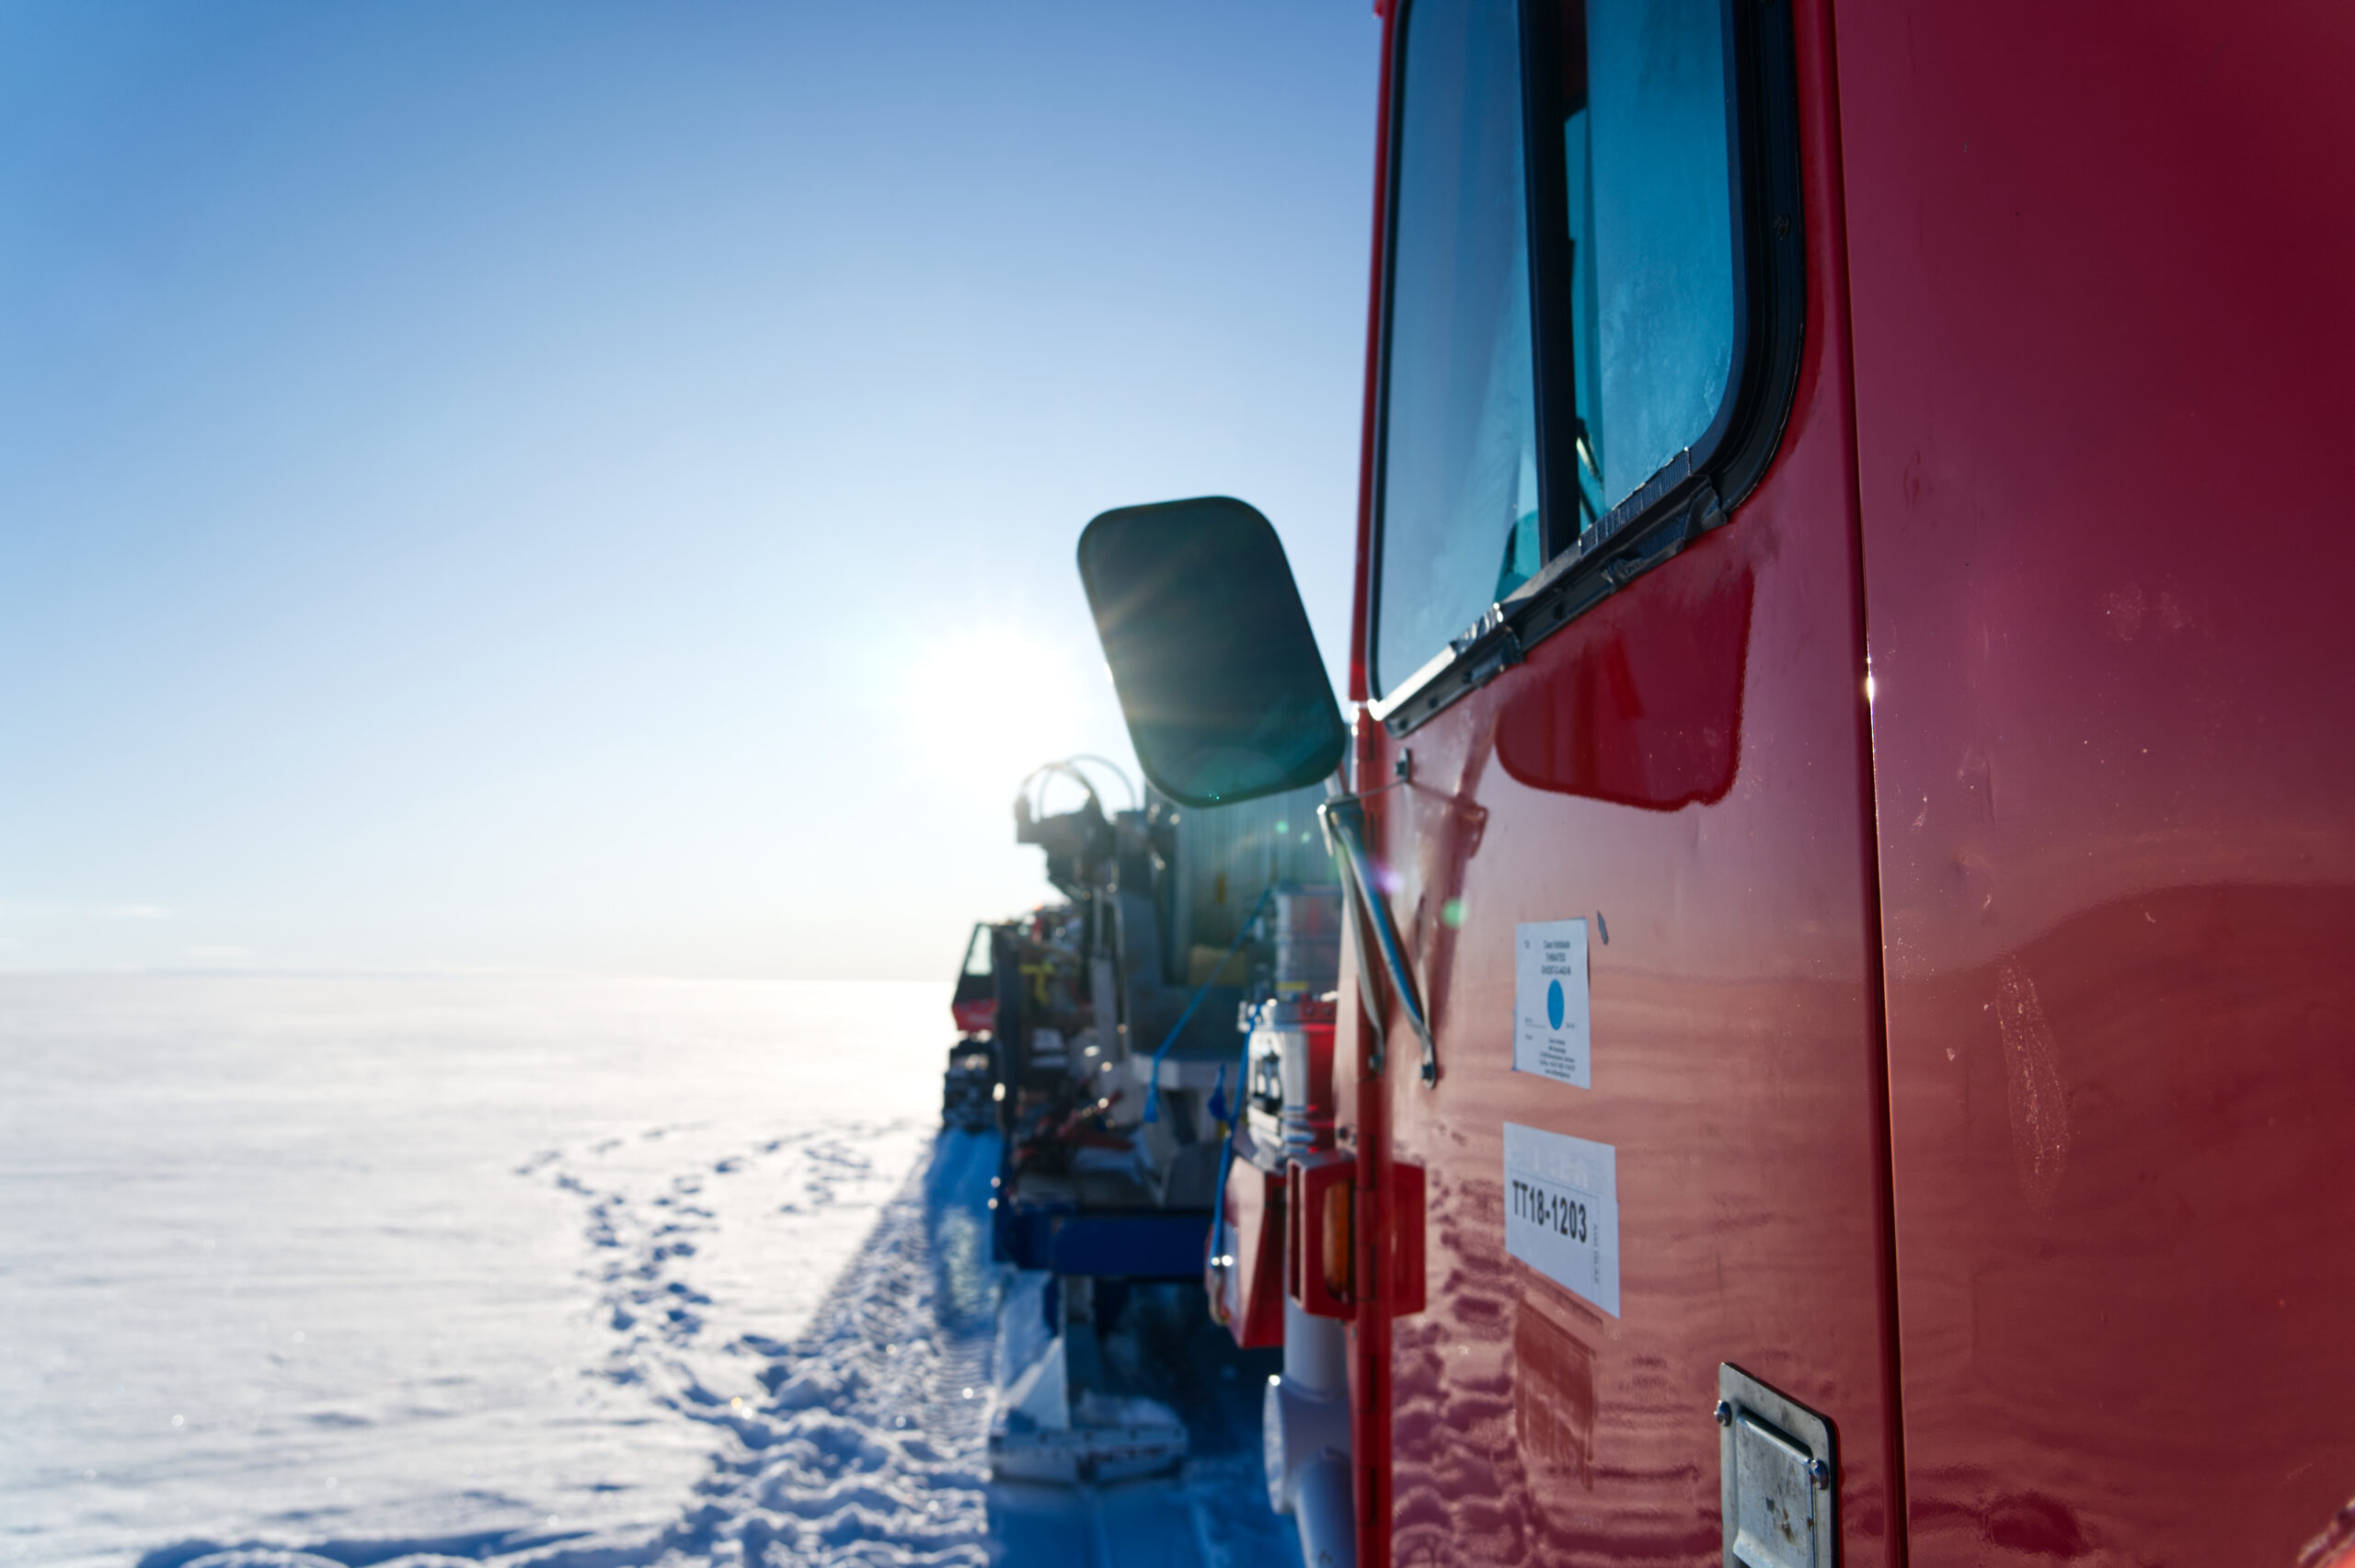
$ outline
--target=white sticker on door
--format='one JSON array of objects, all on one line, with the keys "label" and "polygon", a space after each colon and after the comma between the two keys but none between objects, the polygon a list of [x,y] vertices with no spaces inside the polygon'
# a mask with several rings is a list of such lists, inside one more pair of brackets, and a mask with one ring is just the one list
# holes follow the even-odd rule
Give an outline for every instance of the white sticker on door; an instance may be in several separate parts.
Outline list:
[{"label": "white sticker on door", "polygon": [[1580,919],[1517,924],[1514,1049],[1514,1070],[1533,1073],[1582,1088],[1591,1088],[1587,921]]},{"label": "white sticker on door", "polygon": [[1619,1232],[1615,1185],[1615,1150],[1611,1146],[1507,1122],[1503,1128],[1507,1253],[1615,1318],[1620,1314]]}]

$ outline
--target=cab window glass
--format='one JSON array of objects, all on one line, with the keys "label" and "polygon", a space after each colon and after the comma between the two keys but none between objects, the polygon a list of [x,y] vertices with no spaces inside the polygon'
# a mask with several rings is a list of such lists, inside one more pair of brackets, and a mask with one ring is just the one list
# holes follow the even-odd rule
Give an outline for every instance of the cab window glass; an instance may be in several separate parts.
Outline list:
[{"label": "cab window glass", "polygon": [[1724,396],[1733,357],[1735,290],[1725,37],[1718,0],[1568,0],[1561,5],[1562,72],[1580,509],[1582,532],[1707,430]]},{"label": "cab window glass", "polygon": [[[1545,563],[1545,541],[1591,540],[1601,520],[1712,429],[1729,385],[1737,322],[1728,47],[1721,0],[1522,0],[1550,8],[1561,57],[1538,63],[1531,76],[1545,137],[1558,110],[1564,200],[1539,206],[1565,226],[1562,264],[1536,281],[1550,302],[1567,298],[1569,327],[1539,365],[1534,357],[1520,12],[1513,0],[1415,0],[1400,21],[1375,621],[1371,651],[1375,695],[1395,691]],[[1551,528],[1540,527],[1538,400],[1541,378],[1555,441],[1544,466]]]},{"label": "cab window glass", "polygon": [[1513,0],[1416,0],[1402,18],[1386,393],[1375,678],[1379,688],[1396,686],[1541,566],[1517,9]]}]

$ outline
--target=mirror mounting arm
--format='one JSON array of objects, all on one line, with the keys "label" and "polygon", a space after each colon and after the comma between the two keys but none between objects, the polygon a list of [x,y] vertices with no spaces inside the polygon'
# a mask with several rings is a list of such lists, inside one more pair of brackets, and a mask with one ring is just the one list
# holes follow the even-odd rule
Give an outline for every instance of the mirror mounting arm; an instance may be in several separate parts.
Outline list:
[{"label": "mirror mounting arm", "polygon": [[[1435,1085],[1439,1074],[1435,1044],[1384,898],[1373,877],[1364,841],[1363,795],[1345,793],[1337,777],[1327,781],[1328,798],[1317,810],[1341,875],[1345,897],[1350,901],[1361,955],[1370,948],[1378,956],[1401,1008],[1421,1044],[1420,1080],[1426,1087]],[[1380,1077],[1386,1062],[1386,1041],[1366,963],[1359,966],[1361,1001],[1374,1039],[1366,1062],[1369,1076]]]}]

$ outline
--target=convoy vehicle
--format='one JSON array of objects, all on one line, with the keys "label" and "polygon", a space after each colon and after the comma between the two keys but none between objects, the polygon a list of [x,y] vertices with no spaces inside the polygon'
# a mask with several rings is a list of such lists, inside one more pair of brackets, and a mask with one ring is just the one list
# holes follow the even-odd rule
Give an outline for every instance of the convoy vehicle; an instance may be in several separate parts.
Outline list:
[{"label": "convoy vehicle", "polygon": [[[1213,1425],[1247,1425],[1258,1413],[1248,1388],[1281,1363],[1225,1343],[1204,1315],[1203,1276],[1214,1228],[1213,1210],[1246,1097],[1244,1013],[1329,996],[1338,971],[1339,893],[1315,814],[1321,790],[1282,792],[1248,804],[1186,811],[1152,790],[1109,812],[1082,758],[1049,763],[1026,782],[1016,807],[1017,841],[1040,847],[1061,901],[974,930],[951,1005],[961,1033],[944,1078],[944,1123],[1001,1135],[990,1222],[994,1259],[1012,1267],[988,1446],[994,1472],[1004,1480],[1074,1483],[1120,1481],[1168,1471],[1189,1456],[1203,1388],[1235,1381],[1244,1407]],[[1048,811],[1048,786],[1060,778],[1084,794],[1074,809]]]},{"label": "convoy vehicle", "polygon": [[2355,627],[2342,603],[2355,557],[2341,452],[2355,351],[2355,17],[2342,8],[1715,0],[1392,0],[1386,12],[1354,618],[1338,705],[1273,531],[1242,502],[1210,498],[1107,512],[1081,538],[1080,567],[1143,768],[1180,812],[1317,786],[1350,911],[1329,1043],[1323,1151],[1228,1161],[1210,1279],[1238,1334],[1267,1334],[1267,1276],[1283,1276],[1286,1331],[1332,1325],[1344,1387],[1292,1375],[1269,1395],[1270,1477],[1314,1563],[2295,1564],[2355,1558]]}]

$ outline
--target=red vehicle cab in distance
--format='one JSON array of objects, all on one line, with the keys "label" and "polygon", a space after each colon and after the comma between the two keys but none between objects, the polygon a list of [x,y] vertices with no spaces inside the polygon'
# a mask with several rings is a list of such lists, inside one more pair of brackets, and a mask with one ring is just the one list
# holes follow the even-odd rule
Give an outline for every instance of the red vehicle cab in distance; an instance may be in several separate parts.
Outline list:
[{"label": "red vehicle cab in distance", "polygon": [[[1361,1563],[2322,1564],[2355,1553],[2354,1173],[2343,1113],[2355,1094],[2355,626],[2341,605],[2355,554],[2339,464],[2355,352],[2354,12],[2274,7],[1834,5],[1820,0],[1403,0],[1387,6],[1345,793],[1373,874],[1343,965],[1332,1081],[1337,1144],[1350,1161],[1350,1435]],[[1130,706],[1147,773],[1165,743]]]},{"label": "red vehicle cab in distance", "polygon": [[954,1024],[962,1034],[985,1036],[994,1029],[997,1012],[993,927],[984,922],[975,925],[952,994],[951,1007]]}]

